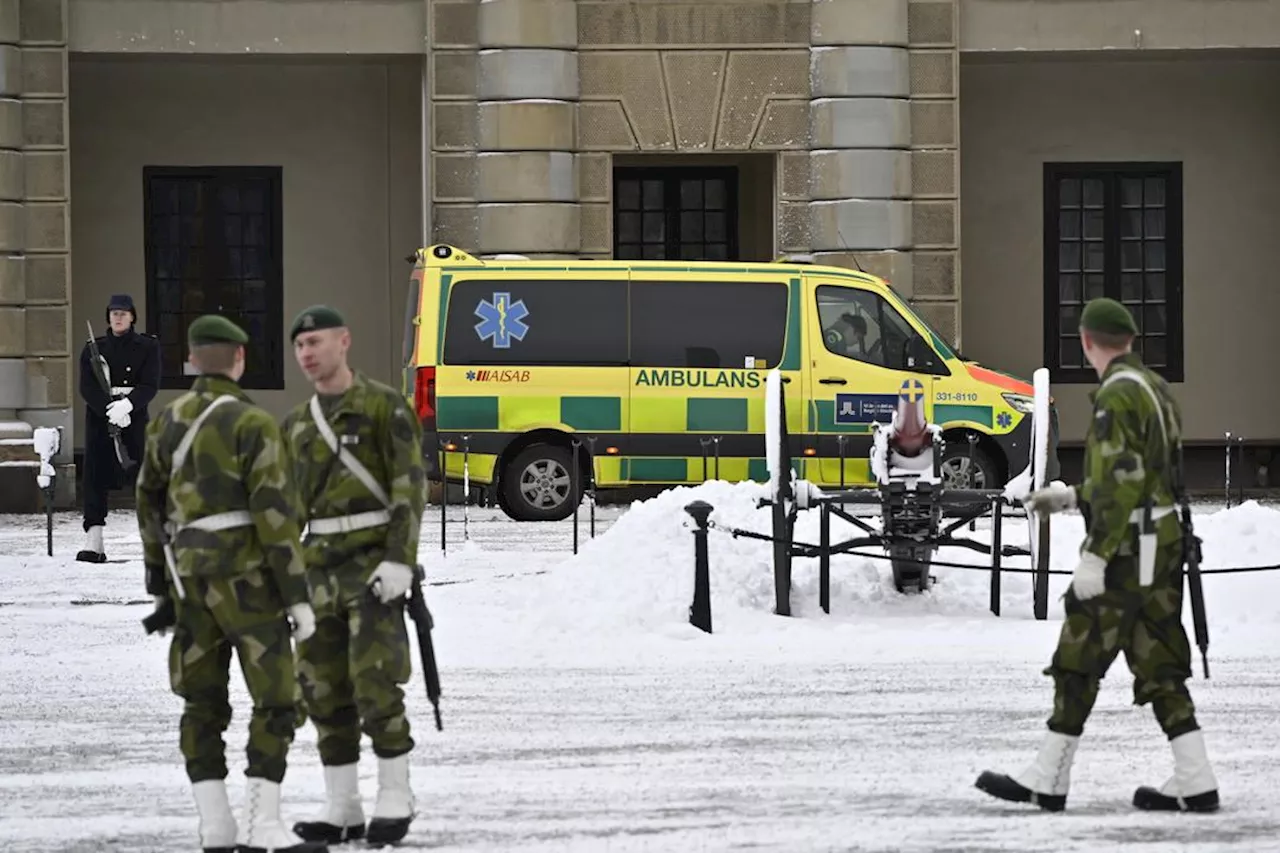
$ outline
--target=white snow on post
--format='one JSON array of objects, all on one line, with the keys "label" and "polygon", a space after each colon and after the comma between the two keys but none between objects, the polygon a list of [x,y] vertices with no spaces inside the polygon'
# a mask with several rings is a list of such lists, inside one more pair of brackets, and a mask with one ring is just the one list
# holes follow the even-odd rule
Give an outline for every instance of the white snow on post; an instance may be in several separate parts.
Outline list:
[{"label": "white snow on post", "polygon": [[58,451],[60,446],[60,431],[56,428],[42,427],[34,429],[33,444],[36,452],[41,457],[39,474],[37,476],[37,481],[40,488],[48,488],[56,473],[51,461]]},{"label": "white snow on post", "polygon": [[765,387],[765,426],[766,464],[769,475],[769,494],[771,500],[777,500],[780,487],[782,461],[780,457],[780,450],[782,426],[782,384],[780,370],[776,368],[767,373]]},{"label": "white snow on post", "polygon": [[1048,369],[1043,367],[1036,370],[1033,375],[1034,394],[1032,420],[1032,443],[1026,468],[1006,484],[1003,490],[1004,497],[1011,502],[1021,502],[1035,489],[1043,488],[1046,482],[1050,423],[1050,375]]}]

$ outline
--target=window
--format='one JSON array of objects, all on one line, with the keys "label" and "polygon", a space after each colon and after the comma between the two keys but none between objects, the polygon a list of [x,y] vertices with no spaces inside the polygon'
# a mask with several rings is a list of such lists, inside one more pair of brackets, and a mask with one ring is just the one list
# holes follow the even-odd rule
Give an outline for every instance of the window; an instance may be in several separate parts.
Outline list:
[{"label": "window", "polygon": [[162,350],[162,389],[189,388],[192,377],[187,361],[186,331],[193,320],[204,313],[220,313],[240,325],[250,337],[242,386],[251,389],[280,389],[284,387],[281,169],[277,167],[148,167],[144,169],[144,242],[148,330],[159,337]]},{"label": "window", "polygon": [[614,257],[620,259],[678,260],[738,260],[737,168],[625,168],[615,169],[614,176]]},{"label": "window", "polygon": [[1058,382],[1095,382],[1097,377],[1084,359],[1077,326],[1084,303],[1105,295],[1123,303],[1130,311],[1140,332],[1133,348],[1152,369],[1173,383],[1183,379],[1181,164],[1045,164],[1045,362]]},{"label": "window", "polygon": [[908,342],[920,336],[894,306],[881,296],[871,291],[858,288],[824,285],[817,288],[816,297],[825,348],[835,355],[891,369],[920,371],[922,366],[908,366]]},{"label": "window", "polygon": [[444,360],[446,364],[503,365],[625,365],[627,361],[627,280],[546,280],[468,279],[455,282],[450,290],[445,333]]},{"label": "window", "polygon": [[762,362],[759,368],[772,368],[780,363],[785,342],[788,307],[788,287],[785,282],[683,281],[646,281],[633,279],[631,290],[631,362],[634,366],[745,369],[747,357]]}]

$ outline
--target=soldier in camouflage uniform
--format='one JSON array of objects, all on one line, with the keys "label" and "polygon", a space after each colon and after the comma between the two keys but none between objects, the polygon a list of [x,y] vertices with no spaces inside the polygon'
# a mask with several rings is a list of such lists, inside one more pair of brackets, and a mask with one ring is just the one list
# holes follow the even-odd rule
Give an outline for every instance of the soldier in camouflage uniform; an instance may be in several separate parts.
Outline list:
[{"label": "soldier in camouflage uniform", "polygon": [[[421,424],[398,391],[352,370],[346,362],[351,335],[341,314],[328,306],[314,306],[301,312],[290,329],[297,361],[315,388],[315,396],[289,413],[282,427],[293,456],[293,470],[308,523],[303,549],[315,595],[318,628],[314,637],[299,645],[300,674],[306,710],[316,726],[327,795],[325,809],[313,820],[293,827],[301,837],[334,843],[364,836],[370,845],[393,843],[403,838],[414,815],[407,754],[414,748],[401,687],[411,676],[410,648],[403,602],[416,566],[425,484]],[[358,785],[358,765],[362,731],[369,735],[378,763],[378,794],[367,830]]]},{"label": "soldier in camouflage uniform", "polygon": [[[189,326],[190,361],[201,375],[147,427],[145,450],[136,484],[137,511],[144,548],[146,588],[160,607],[171,604],[175,611],[169,661],[171,689],[185,700],[180,726],[180,744],[199,813],[202,849],[226,853],[264,850],[323,853],[327,846],[303,842],[280,821],[279,794],[294,733],[296,672],[290,638],[304,642],[315,630],[284,441],[274,418],[252,403],[237,383],[244,370],[245,332],[225,318],[209,314]],[[253,704],[247,748],[246,801],[239,826],[232,813],[225,785],[227,769],[223,736],[233,716],[228,693],[230,657],[234,648]]]},{"label": "soldier in camouflage uniform", "polygon": [[1086,442],[1084,483],[1074,489],[1058,481],[1028,496],[1028,511],[1054,512],[1080,508],[1087,531],[1065,600],[1065,622],[1047,675],[1054,678],[1055,700],[1045,739],[1035,761],[1018,777],[984,771],[976,786],[994,796],[1055,811],[1064,809],[1075,752],[1104,675],[1122,650],[1134,679],[1134,703],[1149,704],[1174,753],[1174,775],[1159,789],[1142,785],[1134,794],[1133,805],[1142,810],[1215,811],[1219,804],[1217,784],[1185,681],[1191,676],[1191,646],[1181,621],[1184,561],[1182,525],[1174,507],[1181,495],[1181,412],[1164,379],[1144,366],[1130,348],[1137,329],[1127,309],[1112,299],[1097,299],[1085,306],[1080,324],[1084,353],[1102,381],[1092,396],[1094,411]]}]

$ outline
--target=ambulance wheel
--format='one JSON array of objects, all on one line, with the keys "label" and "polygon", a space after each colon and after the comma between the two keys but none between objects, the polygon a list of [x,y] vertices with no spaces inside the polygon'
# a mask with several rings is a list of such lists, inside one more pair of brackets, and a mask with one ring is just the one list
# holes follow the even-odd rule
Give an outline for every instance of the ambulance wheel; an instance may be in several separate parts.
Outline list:
[{"label": "ambulance wheel", "polygon": [[504,468],[501,487],[504,500],[511,516],[518,521],[559,521],[572,515],[576,497],[581,495],[581,483],[572,483],[573,471],[572,450],[561,445],[541,443],[524,448]]},{"label": "ambulance wheel", "polygon": [[949,438],[944,447],[939,466],[943,488],[951,489],[996,489],[1001,487],[998,467],[990,455],[983,450],[980,445],[973,448],[971,462],[968,442],[962,434],[955,438]]}]

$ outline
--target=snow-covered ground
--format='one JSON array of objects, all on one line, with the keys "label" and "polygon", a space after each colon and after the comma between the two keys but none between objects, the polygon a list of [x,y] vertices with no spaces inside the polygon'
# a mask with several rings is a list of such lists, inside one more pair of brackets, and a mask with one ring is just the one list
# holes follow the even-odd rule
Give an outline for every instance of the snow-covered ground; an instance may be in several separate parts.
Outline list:
[{"label": "snow-covered ground", "polygon": [[[919,851],[1278,850],[1280,831],[1280,573],[1220,575],[1205,578],[1212,639],[1209,682],[1196,662],[1192,691],[1221,783],[1225,810],[1210,816],[1142,814],[1129,806],[1134,786],[1164,782],[1172,759],[1149,708],[1135,709],[1123,657],[1105,682],[1078,757],[1067,813],[1052,815],[990,799],[972,787],[981,769],[1019,770],[1035,753],[1051,703],[1051,681],[1042,673],[1056,642],[1066,577],[1053,577],[1050,620],[1033,620],[1029,576],[1005,575],[1002,618],[989,614],[987,572],[936,568],[937,587],[918,597],[894,593],[887,563],[849,556],[834,560],[830,616],[819,609],[816,561],[796,561],[792,619],[774,616],[770,544],[712,531],[712,636],[688,626],[694,542],[683,506],[698,497],[714,505],[717,524],[766,531],[767,513],[754,507],[760,486],[712,484],[675,490],[626,510],[601,508],[597,538],[589,541],[583,512],[580,555],[573,557],[570,523],[517,525],[493,510],[473,510],[464,546],[460,508],[451,507],[448,553],[441,557],[438,510],[424,520],[422,542],[442,681],[444,732],[435,732],[419,670],[407,689],[419,747],[412,755],[419,818],[406,846],[443,850],[550,851],[642,850]],[[113,512],[108,524],[108,556],[129,562],[89,565],[73,562],[82,540],[78,516],[58,515],[54,558],[46,557],[43,517],[0,517],[0,852],[194,850],[196,822],[176,740],[180,702],[168,689],[165,639],[145,637],[139,621],[149,610],[132,513]],[[1280,512],[1252,504],[1197,513],[1207,567],[1280,563]],[[311,726],[299,731],[283,793],[285,819],[305,817],[322,802],[323,788]],[[240,799],[248,699],[237,674],[232,684],[235,715],[227,736],[233,804]],[[1083,530],[1078,516],[1054,518],[1053,565],[1069,570]],[[372,806],[375,765],[367,750],[361,766],[367,808]],[[1025,520],[1006,520],[1005,542],[1025,544]],[[798,539],[816,542],[818,517],[802,513]],[[981,564],[984,556],[952,548],[939,559]]]}]

